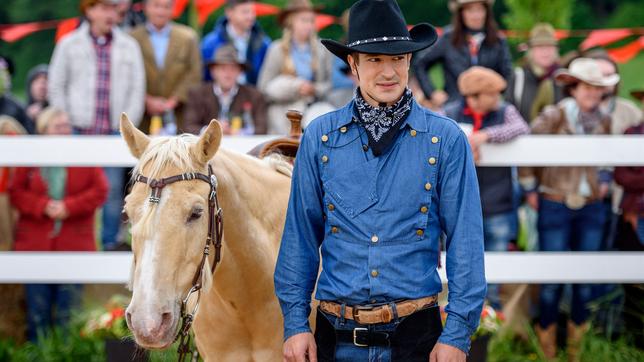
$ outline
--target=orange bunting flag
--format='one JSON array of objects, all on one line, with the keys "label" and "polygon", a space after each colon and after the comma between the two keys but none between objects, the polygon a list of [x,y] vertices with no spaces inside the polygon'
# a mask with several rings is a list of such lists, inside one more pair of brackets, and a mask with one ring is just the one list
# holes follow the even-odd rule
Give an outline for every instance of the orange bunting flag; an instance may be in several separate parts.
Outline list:
[{"label": "orange bunting flag", "polygon": [[3,41],[11,43],[19,40],[35,32],[42,30],[55,28],[62,20],[52,20],[48,21],[38,22],[34,22],[19,24],[10,24],[7,26],[3,26],[0,31],[0,37]]},{"label": "orange bunting flag", "polygon": [[71,18],[63,21],[59,23],[57,29],[55,37],[55,42],[57,43],[63,37],[69,33],[73,31],[78,27],[80,22],[80,18]]},{"label": "orange bunting flag", "polygon": [[338,18],[334,16],[323,14],[317,14],[315,19],[316,25],[316,29],[319,31],[337,22]]},{"label": "orange bunting flag", "polygon": [[177,18],[181,16],[189,2],[189,0],[175,0],[174,2],[174,6],[172,16],[173,18]]},{"label": "orange bunting flag", "polygon": [[196,0],[196,8],[198,16],[198,22],[201,26],[208,20],[208,16],[220,8],[224,4],[225,0]]},{"label": "orange bunting flag", "polygon": [[264,3],[256,2],[255,3],[255,8],[256,16],[264,16],[275,15],[279,13],[280,9],[280,8],[274,5]]},{"label": "orange bunting flag", "polygon": [[595,30],[591,31],[587,38],[583,42],[580,46],[580,50],[586,50],[598,46],[604,46],[615,42],[625,38],[633,34],[632,30],[628,29],[603,29],[601,30]]},{"label": "orange bunting flag", "polygon": [[641,50],[644,49],[644,36],[641,37],[634,41],[622,47],[607,50],[610,57],[616,62],[621,64],[626,63],[638,55]]}]

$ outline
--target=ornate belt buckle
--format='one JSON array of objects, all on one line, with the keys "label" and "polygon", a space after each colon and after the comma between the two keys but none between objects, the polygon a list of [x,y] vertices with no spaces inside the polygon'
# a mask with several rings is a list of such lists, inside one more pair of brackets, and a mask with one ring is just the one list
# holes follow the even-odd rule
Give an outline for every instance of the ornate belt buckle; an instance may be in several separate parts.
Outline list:
[{"label": "ornate belt buckle", "polygon": [[370,345],[366,344],[363,344],[358,342],[358,332],[368,332],[368,328],[354,328],[353,331],[353,343],[355,346],[362,347],[367,347]]},{"label": "ornate belt buckle", "polygon": [[570,209],[574,210],[578,210],[582,208],[586,205],[586,199],[585,197],[578,194],[569,194],[565,196],[564,204]]}]

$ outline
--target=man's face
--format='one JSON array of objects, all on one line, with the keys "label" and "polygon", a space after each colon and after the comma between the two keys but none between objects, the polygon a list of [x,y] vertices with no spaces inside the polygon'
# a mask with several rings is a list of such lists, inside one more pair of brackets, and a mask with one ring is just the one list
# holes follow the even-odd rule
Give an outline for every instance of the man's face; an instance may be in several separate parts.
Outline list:
[{"label": "man's face", "polygon": [[215,82],[222,90],[227,91],[233,88],[237,81],[242,71],[241,67],[237,64],[216,64],[210,66],[210,71],[213,78]]},{"label": "man's face", "polygon": [[254,3],[251,2],[247,3],[243,3],[230,8],[227,8],[225,12],[227,18],[232,26],[238,29],[245,31],[250,31],[256,20],[256,16],[255,7]]},{"label": "man's face", "polygon": [[492,92],[483,92],[474,94],[465,97],[468,107],[474,112],[482,114],[486,114],[496,109],[498,105],[500,97],[498,93]]},{"label": "man's face", "polygon": [[381,103],[392,104],[399,100],[407,86],[411,54],[393,55],[382,55],[357,53],[358,61],[354,59],[355,54],[348,57],[349,64],[354,75],[358,78],[358,82],[363,96],[369,103],[375,106]]},{"label": "man's face", "polygon": [[94,35],[100,36],[108,34],[118,21],[117,5],[100,2],[86,10],[86,16],[91,24],[92,30],[98,33]]},{"label": "man's face", "polygon": [[149,22],[156,28],[160,29],[170,22],[172,16],[173,6],[174,0],[146,0],[145,5],[144,12]]},{"label": "man's face", "polygon": [[557,61],[558,57],[558,47],[551,45],[542,45],[540,46],[535,46],[530,48],[529,52],[529,56],[532,63],[540,68],[547,69],[553,65]]}]

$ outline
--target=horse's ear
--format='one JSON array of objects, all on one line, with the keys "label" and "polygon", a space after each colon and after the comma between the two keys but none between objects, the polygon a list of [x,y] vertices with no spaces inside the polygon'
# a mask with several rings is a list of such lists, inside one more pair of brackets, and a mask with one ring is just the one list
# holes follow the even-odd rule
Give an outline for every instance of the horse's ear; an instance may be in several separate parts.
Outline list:
[{"label": "horse's ear", "polygon": [[205,164],[213,157],[219,148],[222,137],[222,130],[218,120],[213,119],[201,135],[199,140],[193,150],[197,161]]},{"label": "horse's ear", "polygon": [[125,113],[122,113],[120,120],[120,130],[121,134],[128,146],[131,153],[135,158],[139,159],[147,147],[150,141],[150,138],[132,124],[128,117]]}]

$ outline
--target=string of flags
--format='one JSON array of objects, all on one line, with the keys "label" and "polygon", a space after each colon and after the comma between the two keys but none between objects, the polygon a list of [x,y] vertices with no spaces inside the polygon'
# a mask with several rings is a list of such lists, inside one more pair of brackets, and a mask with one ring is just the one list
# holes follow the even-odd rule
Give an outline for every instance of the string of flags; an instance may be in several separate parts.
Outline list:
[{"label": "string of flags", "polygon": [[[634,36],[639,36],[625,45],[615,48],[607,49],[610,56],[618,63],[626,63],[644,50],[644,28],[620,28],[616,29],[578,30],[557,30],[556,35],[559,40],[574,37],[585,38],[580,46],[581,51],[596,47],[603,47]],[[77,28],[80,18],[73,18],[14,24],[0,24],[0,39],[6,42],[15,42],[39,31],[50,29],[56,29],[56,41],[60,40],[63,36]],[[225,0],[193,0],[199,25],[203,26],[210,15],[219,9],[224,5]],[[341,18],[326,14],[316,14],[316,24],[318,31],[334,24],[339,24]],[[273,16],[279,13],[280,8],[271,4],[256,2],[255,7],[257,16]],[[191,0],[174,0],[173,18],[178,18],[184,13]],[[510,38],[524,39],[528,36],[527,32],[511,30],[504,30],[505,35]],[[143,10],[140,2],[133,5],[135,11]]]}]

